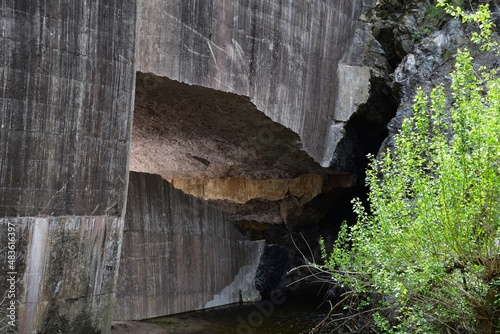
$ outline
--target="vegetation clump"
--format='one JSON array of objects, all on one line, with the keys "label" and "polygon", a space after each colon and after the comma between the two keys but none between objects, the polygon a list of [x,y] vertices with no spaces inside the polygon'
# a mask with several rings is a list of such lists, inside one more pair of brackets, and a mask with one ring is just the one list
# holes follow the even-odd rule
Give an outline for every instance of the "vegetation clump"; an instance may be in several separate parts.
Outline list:
[{"label": "vegetation clump", "polygon": [[[441,5],[441,1],[437,0],[428,7],[425,13],[421,24],[420,24],[418,33],[419,35],[418,37],[423,36],[428,36],[438,28],[446,17],[446,12],[445,8]],[[455,8],[460,8],[463,4],[463,0],[450,0],[451,5],[455,6]],[[417,36],[414,36],[415,39],[419,39]]]}]

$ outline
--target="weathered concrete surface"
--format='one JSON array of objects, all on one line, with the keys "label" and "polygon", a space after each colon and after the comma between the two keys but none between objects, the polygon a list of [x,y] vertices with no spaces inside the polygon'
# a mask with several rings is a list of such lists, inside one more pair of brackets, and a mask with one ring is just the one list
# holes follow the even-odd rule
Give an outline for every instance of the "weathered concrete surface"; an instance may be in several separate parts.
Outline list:
[{"label": "weathered concrete surface", "polygon": [[[16,226],[17,319],[20,333],[52,332],[108,333],[126,200],[132,102],[134,98],[136,1],[109,1],[3,0],[0,5],[0,223],[2,243],[6,243],[5,231],[10,223]],[[361,95],[338,113],[339,62],[347,49],[361,8],[359,0],[348,2],[309,1],[305,2],[245,1],[143,0],[140,7],[138,70],[170,78],[166,91],[175,92],[179,101],[190,99],[184,118],[177,118],[179,110],[173,110],[171,121],[186,134],[201,136],[203,125],[191,129],[185,121],[203,111],[202,105],[210,104],[219,113],[193,117],[194,122],[208,118],[232,130],[210,142],[214,147],[231,137],[235,154],[226,165],[216,164],[218,157],[199,154],[197,145],[185,152],[169,176],[160,169],[169,156],[163,151],[166,133],[161,125],[156,133],[148,126],[165,122],[156,107],[149,109],[149,96],[138,104],[147,126],[143,129],[147,140],[156,136],[150,151],[163,158],[154,163],[164,177],[180,177],[193,166],[192,173],[223,177],[247,175],[255,178],[290,177],[313,172],[323,175],[301,149],[325,166],[329,165],[333,142],[331,129],[343,121],[337,116],[351,114],[349,108],[363,103],[365,85],[352,88]],[[126,247],[116,318],[138,319],[256,298],[253,281],[262,244],[243,240],[227,222],[226,216],[200,200],[175,191],[158,177],[137,176],[127,217]],[[293,195],[274,207],[291,231],[330,203],[323,196],[307,207],[296,206],[299,199]],[[174,80],[197,85],[184,96],[184,87],[173,90]],[[232,93],[221,98],[201,85]],[[216,128],[203,132],[202,142],[221,130]],[[2,274],[6,272],[5,260],[6,248],[1,246]],[[233,152],[223,145],[210,152]],[[156,91],[145,82],[146,94]],[[201,94],[198,99],[191,100],[193,92]],[[245,140],[252,133],[258,134],[251,141]],[[219,109],[220,101],[230,104]],[[146,160],[147,169],[153,164]]]},{"label": "weathered concrete surface", "polygon": [[327,144],[321,162],[321,166],[329,166],[331,163],[336,150],[339,143],[343,138],[345,134],[345,127],[353,114],[357,112],[362,105],[366,104],[370,96],[370,87],[371,71],[369,67],[363,66],[352,66],[343,64],[339,64],[337,73],[339,82],[336,102],[334,116],[329,128],[326,142]]},{"label": "weathered concrete surface", "polygon": [[241,299],[245,301],[254,300],[260,296],[255,288],[255,274],[264,245],[263,241],[258,242],[246,241],[228,221],[223,213],[206,202],[175,189],[158,175],[131,172],[119,277],[117,287],[114,320],[128,320],[149,318],[237,302]]},{"label": "weathered concrete surface", "polygon": [[349,1],[291,1],[253,0],[249,1],[143,0],[139,2],[137,64],[139,71],[154,74],[183,82],[248,96],[257,107],[272,119],[299,134],[306,152],[318,162],[322,162],[329,147],[330,128],[334,121],[334,110],[338,87],[337,66],[349,44],[363,6],[361,0]]},{"label": "weathered concrete surface", "polygon": [[[16,272],[16,333],[108,333],[110,329],[113,294],[115,286],[128,178],[128,157],[135,76],[135,50],[136,2],[115,0],[106,1],[6,0],[0,2],[0,259],[1,322],[6,319],[4,312],[10,299],[4,299],[7,272]],[[15,257],[14,270],[7,261],[7,231],[10,225],[15,227]]]},{"label": "weathered concrete surface", "polygon": [[[8,289],[7,277],[16,277],[17,281],[15,293],[17,330],[11,333],[33,334],[38,333],[54,333],[58,330],[62,333],[109,333],[112,317],[112,305],[116,283],[118,260],[120,252],[123,223],[123,218],[117,217],[67,217],[35,218],[0,218],[0,241],[3,246],[0,250],[2,262],[2,278],[0,286],[3,295]],[[6,254],[8,224],[16,227],[16,251],[15,269],[7,267]],[[0,313],[3,327],[7,319],[4,313],[9,304],[5,303]],[[7,334],[13,328],[9,326],[3,328]]]},{"label": "weathered concrete surface", "polygon": [[92,0],[63,3],[56,1],[6,1],[1,2],[0,108],[0,216],[75,215],[120,215],[125,203],[128,153],[135,72],[134,67],[135,23],[136,5],[134,0],[125,2],[117,0],[103,2]]}]

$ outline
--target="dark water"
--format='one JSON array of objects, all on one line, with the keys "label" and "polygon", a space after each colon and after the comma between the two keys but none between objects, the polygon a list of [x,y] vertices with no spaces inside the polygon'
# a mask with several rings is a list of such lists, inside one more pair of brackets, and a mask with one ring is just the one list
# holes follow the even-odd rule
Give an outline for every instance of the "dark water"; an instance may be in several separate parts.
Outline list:
[{"label": "dark water", "polygon": [[321,302],[295,298],[287,300],[279,305],[269,301],[264,301],[258,304],[251,304],[237,305],[187,313],[185,314],[154,319],[149,321],[162,326],[168,333],[215,334],[219,333],[238,334],[306,334],[319,322],[323,319],[329,310],[329,306],[326,302],[320,307]]}]

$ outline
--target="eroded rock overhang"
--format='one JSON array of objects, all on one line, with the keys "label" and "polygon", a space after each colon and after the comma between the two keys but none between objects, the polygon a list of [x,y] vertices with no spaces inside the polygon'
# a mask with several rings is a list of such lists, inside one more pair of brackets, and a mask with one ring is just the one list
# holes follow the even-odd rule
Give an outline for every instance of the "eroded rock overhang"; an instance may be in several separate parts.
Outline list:
[{"label": "eroded rock overhang", "polygon": [[274,122],[255,107],[247,97],[198,86],[187,85],[170,79],[149,74],[137,73],[133,135],[130,166],[131,170],[161,175],[165,179],[205,178],[210,179],[236,177],[263,179],[291,178],[304,173],[326,174],[332,172],[321,167],[303,151],[299,136],[281,124]]}]

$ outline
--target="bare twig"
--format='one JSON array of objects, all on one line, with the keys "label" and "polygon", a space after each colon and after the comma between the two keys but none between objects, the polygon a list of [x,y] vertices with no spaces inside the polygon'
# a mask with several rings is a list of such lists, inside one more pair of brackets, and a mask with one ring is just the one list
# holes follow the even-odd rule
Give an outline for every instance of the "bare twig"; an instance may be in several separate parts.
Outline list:
[{"label": "bare twig", "polygon": [[329,321],[336,310],[340,308],[351,296],[352,298],[352,292],[348,293],[347,293],[345,297],[332,307],[330,311],[326,317],[317,325],[309,332],[309,334],[313,334],[317,333],[321,330],[327,325],[328,325],[327,321]]}]

